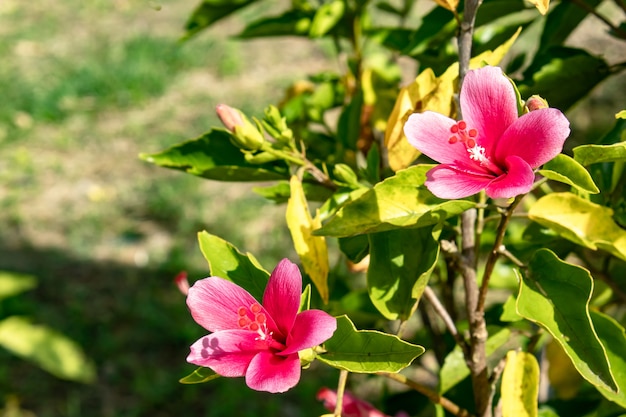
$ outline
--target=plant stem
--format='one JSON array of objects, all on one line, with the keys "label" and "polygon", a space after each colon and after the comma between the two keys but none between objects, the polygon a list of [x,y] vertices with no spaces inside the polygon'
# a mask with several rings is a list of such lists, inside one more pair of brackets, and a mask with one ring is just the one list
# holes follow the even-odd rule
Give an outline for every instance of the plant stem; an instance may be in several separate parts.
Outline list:
[{"label": "plant stem", "polygon": [[523,195],[521,195],[516,197],[509,207],[501,214],[501,219],[496,233],[496,237],[491,251],[487,259],[484,272],[476,309],[478,311],[484,311],[485,304],[489,281],[496,263],[498,257],[502,252],[502,244],[506,230],[511,217],[515,209],[522,199]]},{"label": "plant stem", "polygon": [[[464,282],[466,307],[470,333],[470,357],[467,364],[470,370],[474,394],[476,412],[479,417],[491,417],[491,386],[489,382],[485,345],[488,335],[483,310],[478,308],[478,292],[476,266],[477,262],[476,249],[476,209],[471,209],[461,214],[462,242],[462,249],[460,263],[461,274]],[[459,63],[459,84],[458,88],[460,93],[465,76],[469,70],[469,65],[472,49],[472,39],[476,14],[483,0],[465,0],[464,9],[458,35]],[[462,116],[460,106],[457,110],[460,120]]]},{"label": "plant stem", "polygon": [[379,372],[378,375],[383,376],[401,383],[419,392],[427,397],[433,403],[441,405],[445,410],[458,417],[473,417],[469,412],[448,399],[440,395],[436,392],[428,387],[408,378],[402,374],[386,372]]},{"label": "plant stem", "polygon": [[336,401],[336,406],[334,412],[334,417],[341,417],[343,408],[343,399],[348,375],[348,371],[342,369],[340,372],[337,390]]},{"label": "plant stem", "polygon": [[424,296],[432,306],[435,311],[442,319],[446,327],[462,350],[466,362],[470,357],[470,350],[468,345],[464,338],[458,331],[453,320],[446,309],[442,304],[435,293],[430,287],[426,286],[423,294]]}]

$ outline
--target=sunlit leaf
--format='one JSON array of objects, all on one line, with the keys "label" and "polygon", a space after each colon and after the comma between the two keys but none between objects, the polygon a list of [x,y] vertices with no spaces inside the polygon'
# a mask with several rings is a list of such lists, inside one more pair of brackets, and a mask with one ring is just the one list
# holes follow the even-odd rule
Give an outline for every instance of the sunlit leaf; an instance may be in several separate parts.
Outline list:
[{"label": "sunlit leaf", "polygon": [[405,320],[409,318],[416,306],[416,301],[420,299],[438,259],[439,249],[437,238],[439,234],[439,229],[433,230],[433,226],[416,229],[399,229],[369,235],[370,261],[367,276],[368,289],[371,300],[384,317],[390,320],[400,319]]},{"label": "sunlit leaf", "polygon": [[549,8],[549,6],[550,0],[528,0],[529,2],[535,6],[542,15],[546,14]]},{"label": "sunlit leaf", "polygon": [[585,192],[595,194],[600,192],[588,171],[579,163],[574,159],[564,154],[559,154],[552,160],[545,164],[542,169],[537,172],[547,178],[567,184]]},{"label": "sunlit leaf", "polygon": [[312,231],[322,226],[319,214],[314,218],[311,217],[301,182],[295,174],[290,181],[291,196],[288,202],[286,212],[286,219],[287,225],[290,231],[296,252],[299,256],[304,270],[309,276],[320,294],[323,301],[327,304],[329,296],[328,283],[329,262],[328,264],[328,251],[326,241],[323,236],[313,236]]},{"label": "sunlit leaf", "polygon": [[35,277],[28,275],[4,271],[0,271],[0,300],[10,297],[34,288],[38,285]]},{"label": "sunlit leaf", "polygon": [[14,354],[39,366],[46,371],[60,378],[89,384],[95,380],[96,374],[94,365],[86,356],[80,346],[60,333],[46,326],[34,324],[25,318],[16,316],[12,316],[0,321],[0,345]]},{"label": "sunlit leaf", "polygon": [[424,347],[406,342],[396,336],[377,331],[365,330],[356,330],[354,325],[347,316],[339,316],[337,320],[337,329],[331,338],[324,343],[325,353],[318,356],[319,360],[333,367],[357,373],[397,372],[410,365],[412,361],[424,352]]},{"label": "sunlit leaf", "polygon": [[621,142],[610,145],[582,145],[573,149],[574,159],[584,166],[587,166],[596,163],[622,161],[626,161],[626,142]]},{"label": "sunlit leaf", "polygon": [[314,234],[339,237],[378,232],[406,227],[422,227],[437,224],[449,217],[456,215],[474,206],[473,202],[465,200],[455,200],[449,201],[439,199],[422,186],[425,180],[425,174],[433,166],[427,165],[418,165],[399,172],[367,191],[360,197],[342,207],[321,229],[317,230]]},{"label": "sunlit leaf", "polygon": [[541,198],[529,209],[529,218],[538,223],[553,230],[563,237],[576,243],[594,250],[603,249],[626,261],[626,230],[619,227],[612,218],[614,210],[591,202],[571,193],[552,193]]},{"label": "sunlit leaf", "polygon": [[326,2],[317,9],[309,30],[309,35],[314,38],[323,36],[331,30],[339,21],[343,17],[345,9],[345,0],[331,0],[330,2]]},{"label": "sunlit leaf", "polygon": [[222,130],[212,130],[199,138],[176,145],[156,154],[141,154],[140,158],[148,162],[160,166],[184,171],[191,174],[210,179],[225,181],[258,181],[284,179],[288,177],[287,166],[280,161],[262,164],[252,164],[246,161],[242,152],[230,142],[230,133]]},{"label": "sunlit leaf", "polygon": [[456,10],[458,6],[459,0],[434,0],[437,4],[444,8],[453,12],[456,11]]},{"label": "sunlit leaf", "polygon": [[211,276],[216,276],[225,279],[227,279],[244,288],[254,297],[258,300],[261,300],[269,277],[269,273],[263,269],[254,256],[250,253],[242,254],[238,249],[228,242],[220,238],[205,231],[198,232],[198,239],[201,251],[208,263]]},{"label": "sunlit leaf", "polygon": [[501,388],[502,417],[537,417],[538,413],[539,366],[533,354],[526,352],[512,350],[507,353],[506,360],[506,364],[502,375]]},{"label": "sunlit leaf", "polygon": [[199,367],[190,374],[180,379],[179,382],[183,384],[196,384],[208,382],[212,380],[216,379],[220,377],[220,375],[216,374],[212,369],[203,367]]},{"label": "sunlit leaf", "polygon": [[278,36],[290,36],[299,35],[304,36],[308,35],[311,23],[311,16],[299,10],[290,10],[279,16],[265,17],[254,21],[248,24],[237,37],[246,39],[259,37]]},{"label": "sunlit leaf", "polygon": [[594,385],[612,391],[617,391],[617,386],[611,373],[606,353],[592,324],[588,308],[593,288],[593,280],[588,271],[581,267],[564,262],[547,249],[538,250],[529,263],[529,269],[522,274],[517,302],[517,310],[520,315],[542,326],[559,342],[580,374]]},{"label": "sunlit leaf", "polygon": [[598,387],[601,393],[608,399],[618,404],[622,407],[626,408],[626,357],[625,353],[626,341],[626,334],[623,326],[619,324],[616,320],[609,316],[600,312],[592,311],[591,318],[595,329],[600,340],[606,351],[612,373],[619,388],[619,392],[616,393],[612,391]]}]

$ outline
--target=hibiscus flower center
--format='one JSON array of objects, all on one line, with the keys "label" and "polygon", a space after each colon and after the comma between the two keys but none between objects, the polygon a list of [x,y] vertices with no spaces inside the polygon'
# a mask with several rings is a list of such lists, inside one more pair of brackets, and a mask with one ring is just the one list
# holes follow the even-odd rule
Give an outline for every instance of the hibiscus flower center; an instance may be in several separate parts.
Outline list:
[{"label": "hibiscus flower center", "polygon": [[[265,313],[263,313],[261,305],[257,303],[253,303],[250,307],[240,306],[237,311],[238,317],[237,324],[242,329],[253,331],[259,335],[256,340],[264,341],[267,342],[268,346],[278,350],[282,350],[286,347],[281,343],[273,339],[273,332],[268,330],[267,323],[267,317]],[[250,316],[255,317],[251,320]]]},{"label": "hibiscus flower center", "polygon": [[464,144],[471,160],[477,162],[480,166],[485,168],[498,176],[504,172],[486,156],[485,148],[477,144],[477,140],[479,133],[477,129],[468,127],[465,121],[461,120],[451,127],[450,130],[452,134],[448,140],[449,144],[455,144],[459,142]]}]

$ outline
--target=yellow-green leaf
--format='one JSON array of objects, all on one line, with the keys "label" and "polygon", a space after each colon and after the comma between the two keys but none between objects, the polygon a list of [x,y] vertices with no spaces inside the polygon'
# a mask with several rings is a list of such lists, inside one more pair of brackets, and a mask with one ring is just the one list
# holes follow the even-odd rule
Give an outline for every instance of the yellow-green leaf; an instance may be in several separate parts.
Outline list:
[{"label": "yellow-green leaf", "polygon": [[212,380],[216,379],[220,377],[220,375],[216,374],[212,369],[203,367],[199,367],[190,374],[180,379],[179,382],[183,384],[196,384],[208,382]]},{"label": "yellow-green leaf", "polygon": [[93,382],[96,376],[94,364],[88,359],[80,346],[60,333],[46,326],[34,324],[25,318],[16,316],[12,316],[0,321],[0,345],[14,354],[39,366],[48,372],[60,378],[86,383]]},{"label": "yellow-green leaf", "polygon": [[529,218],[544,226],[549,227],[563,237],[576,243],[594,250],[603,249],[626,261],[626,231],[619,227],[612,218],[614,210],[591,202],[571,193],[552,193],[541,198],[529,209]]},{"label": "yellow-green leaf", "polygon": [[501,390],[502,412],[502,417],[536,417],[538,413],[539,366],[536,359],[532,354],[525,352],[519,352],[512,350],[507,353],[505,366],[502,377]]},{"label": "yellow-green leaf", "polygon": [[574,159],[564,154],[560,154],[543,166],[539,173],[547,178],[567,184],[584,192],[595,194],[600,193],[588,171],[579,163]]},{"label": "yellow-green leaf", "polygon": [[296,252],[299,256],[303,266],[304,271],[308,274],[323,300],[326,303],[329,297],[328,282],[327,283],[329,269],[327,245],[324,236],[313,236],[312,231],[321,227],[321,220],[318,212],[315,218],[311,217],[304,192],[302,187],[302,183],[297,176],[292,176],[290,183],[290,187],[291,195],[288,202],[286,212],[286,219],[288,227],[290,231]]},{"label": "yellow-green leaf", "polygon": [[529,262],[528,269],[523,271],[517,302],[517,310],[520,315],[542,326],[559,342],[578,371],[584,378],[594,385],[616,393],[618,388],[611,372],[606,351],[599,339],[591,320],[589,309],[589,303],[593,289],[593,279],[586,269],[560,260],[554,253],[546,249],[539,249]]},{"label": "yellow-green leaf", "polygon": [[549,8],[549,6],[550,0],[529,0],[529,2],[535,6],[542,15],[546,14]]},{"label": "yellow-green leaf", "polygon": [[0,271],[0,300],[20,293],[35,288],[37,284],[36,279],[32,276],[9,272]]},{"label": "yellow-green leaf", "polygon": [[437,4],[444,8],[453,12],[456,11],[456,10],[458,6],[459,0],[434,0]]}]

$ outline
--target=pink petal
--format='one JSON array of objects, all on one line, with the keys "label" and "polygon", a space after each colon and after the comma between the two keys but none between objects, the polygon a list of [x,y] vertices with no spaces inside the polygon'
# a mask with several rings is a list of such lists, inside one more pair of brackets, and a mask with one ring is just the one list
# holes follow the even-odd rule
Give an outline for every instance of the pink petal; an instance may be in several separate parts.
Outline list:
[{"label": "pink petal", "polygon": [[280,356],[290,354],[319,345],[330,338],[337,328],[337,322],[336,318],[321,310],[307,310],[297,315],[294,325],[287,340],[287,348],[279,353]]},{"label": "pink petal", "polygon": [[[208,330],[212,332],[229,329],[239,329],[238,320],[238,309],[241,307],[249,308],[252,304],[258,303],[247,291],[235,284],[227,280],[216,277],[210,277],[197,281],[189,290],[187,300],[187,304],[195,321]],[[265,312],[267,317],[269,329],[274,329],[275,327],[272,317]]]},{"label": "pink petal", "polygon": [[532,169],[527,162],[517,156],[508,156],[505,162],[507,169],[507,173],[500,176],[489,184],[486,188],[486,194],[492,198],[510,198],[518,195],[527,193],[532,187],[535,177]]},{"label": "pink petal", "polygon": [[256,340],[256,334],[252,332],[244,330],[228,330],[218,332],[205,336],[197,341],[191,346],[187,361],[197,365],[211,368],[217,373],[223,376],[230,377],[238,377],[244,375],[252,359],[260,351],[268,349],[267,344]]},{"label": "pink petal", "polygon": [[494,177],[490,175],[486,175],[479,172],[468,172],[449,165],[440,165],[433,168],[427,172],[427,179],[425,183],[426,187],[437,197],[445,199],[457,199],[467,197],[477,193],[486,187],[492,181]]},{"label": "pink petal", "polygon": [[285,357],[275,355],[268,351],[260,353],[254,357],[250,364],[246,373],[246,383],[252,389],[259,391],[265,391],[273,393],[285,392],[296,385],[300,378],[301,371],[299,358],[297,354],[290,355]]},{"label": "pink petal", "polygon": [[404,126],[404,132],[410,144],[427,156],[436,161],[442,163],[465,163],[469,160],[465,145],[460,142],[450,145],[449,140],[452,135],[450,128],[457,122],[444,115],[430,111],[422,113],[415,113],[410,116]]},{"label": "pink petal", "polygon": [[467,122],[468,128],[474,128],[478,130],[478,137],[477,142],[486,149],[487,156],[492,155],[496,144],[503,133],[518,117],[517,100],[511,81],[504,76],[500,68],[487,66],[483,68],[469,71],[466,76],[460,94],[460,103],[463,119]]},{"label": "pink petal", "polygon": [[503,161],[508,155],[517,155],[526,161],[532,168],[536,168],[551,160],[562,151],[564,142],[570,134],[569,122],[559,109],[549,108],[544,108],[527,113],[514,122],[504,133],[496,147],[495,154],[496,160]]},{"label": "pink petal", "polygon": [[276,323],[277,329],[285,338],[289,334],[292,328],[299,308],[302,289],[302,277],[298,267],[287,259],[282,259],[270,276],[263,298],[263,306],[269,313]]}]

